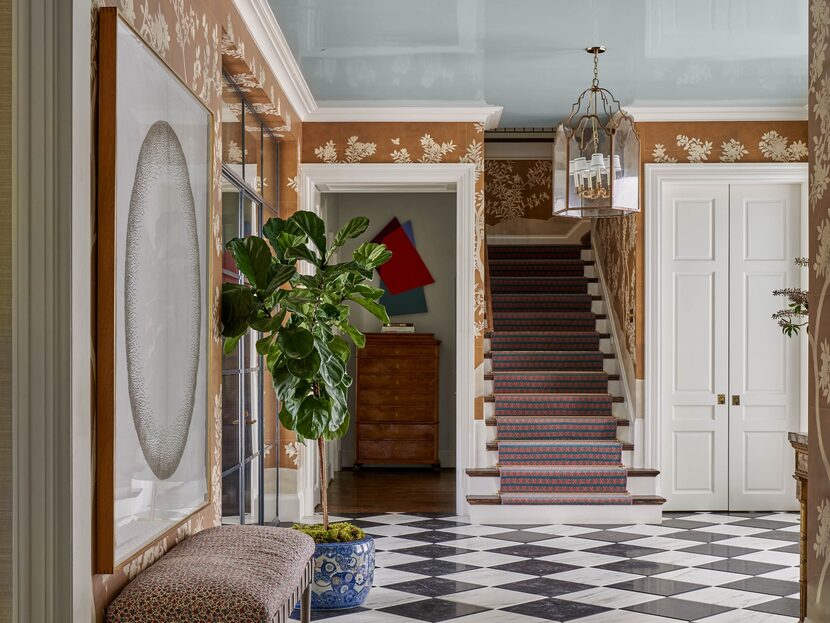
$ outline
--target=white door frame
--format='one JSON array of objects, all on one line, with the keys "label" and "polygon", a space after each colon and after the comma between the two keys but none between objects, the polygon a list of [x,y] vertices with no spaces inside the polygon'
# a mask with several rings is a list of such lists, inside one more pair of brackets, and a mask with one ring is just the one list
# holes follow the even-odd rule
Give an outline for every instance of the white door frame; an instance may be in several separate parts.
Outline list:
[{"label": "white door frame", "polygon": [[[644,204],[645,238],[645,365],[645,464],[660,471],[662,463],[661,451],[662,417],[660,406],[660,391],[662,379],[660,306],[663,298],[659,267],[662,250],[661,231],[662,215],[659,207],[662,203],[663,185],[667,183],[701,184],[714,183],[791,183],[801,185],[801,255],[806,257],[808,253],[808,163],[672,163],[672,164],[645,164],[645,200]],[[800,417],[801,430],[807,430],[806,402],[807,390],[807,337],[803,332],[800,338],[802,371],[801,378],[802,407]],[[802,273],[802,287],[807,288],[807,268]],[[659,476],[657,482],[657,494],[661,494],[662,482]]]},{"label": "white door frame", "polygon": [[[320,213],[320,192],[456,192],[456,463],[456,515],[468,515],[466,468],[474,466],[473,430],[475,374],[474,359],[474,339],[475,237],[475,164],[301,164],[299,171],[299,209]],[[316,477],[316,447],[307,443],[304,459],[298,469],[298,506],[301,516],[311,516],[314,511],[314,493]]]}]

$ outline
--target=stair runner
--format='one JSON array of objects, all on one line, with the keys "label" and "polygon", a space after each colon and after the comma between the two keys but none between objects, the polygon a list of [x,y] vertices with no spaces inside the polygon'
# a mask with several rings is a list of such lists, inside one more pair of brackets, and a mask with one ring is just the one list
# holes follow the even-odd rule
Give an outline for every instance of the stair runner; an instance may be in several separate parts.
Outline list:
[{"label": "stair runner", "polygon": [[632,504],[632,497],[627,490],[627,472],[622,463],[623,444],[617,440],[617,423],[612,414],[612,401],[599,344],[600,340],[581,253],[583,247],[574,245],[546,246],[492,246],[488,248],[493,310],[493,330],[490,337],[501,503],[506,504]]}]

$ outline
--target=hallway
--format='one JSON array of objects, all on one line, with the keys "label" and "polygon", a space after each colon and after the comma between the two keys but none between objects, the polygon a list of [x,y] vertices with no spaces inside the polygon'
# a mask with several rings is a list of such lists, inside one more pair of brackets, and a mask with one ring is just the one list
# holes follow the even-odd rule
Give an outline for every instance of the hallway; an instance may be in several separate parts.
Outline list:
[{"label": "hallway", "polygon": [[377,552],[375,581],[364,607],[344,613],[315,613],[314,620],[325,619],[334,623],[407,623],[451,621],[455,623],[670,623],[680,621],[707,623],[796,623],[798,611],[798,515],[793,513],[664,513],[663,525],[543,526],[497,526],[469,525],[463,518],[431,514],[346,515],[375,538]]},{"label": "hallway", "polygon": [[369,467],[356,471],[345,469],[336,473],[328,488],[328,500],[331,514],[346,515],[358,513],[410,512],[414,510],[424,513],[452,514],[455,509],[455,470],[445,469],[435,472],[429,469],[419,469],[373,468]]}]

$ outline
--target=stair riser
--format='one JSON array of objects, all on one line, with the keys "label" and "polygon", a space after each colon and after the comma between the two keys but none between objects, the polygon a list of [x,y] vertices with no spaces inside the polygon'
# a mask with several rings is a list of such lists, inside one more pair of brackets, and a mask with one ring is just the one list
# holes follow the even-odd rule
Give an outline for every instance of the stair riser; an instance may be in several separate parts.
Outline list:
[{"label": "stair riser", "polygon": [[507,443],[500,443],[498,452],[500,465],[547,465],[564,466],[617,465],[621,464],[621,450],[619,446],[607,448],[599,448],[595,446],[579,447],[557,446],[553,445],[549,446],[544,444],[537,447],[517,447]]},{"label": "stair riser", "polygon": [[502,473],[500,480],[500,493],[576,493],[580,492],[599,493],[618,493],[622,494],[626,492],[626,479],[625,472],[621,470],[617,473],[592,474],[584,473],[572,473],[557,475],[544,472]]},{"label": "stair riser", "polygon": [[562,299],[542,298],[519,298],[524,295],[510,295],[506,297],[493,297],[492,306],[498,322],[498,312],[590,312],[592,307],[592,301],[588,296],[574,295],[563,295]]},{"label": "stair riser", "polygon": [[606,361],[600,352],[588,355],[548,355],[544,354],[534,355],[509,355],[495,352],[491,361],[494,371],[507,371],[514,370],[525,371],[529,370],[548,371],[604,371]]},{"label": "stair riser", "polygon": [[538,276],[542,277],[571,276],[581,277],[586,276],[586,265],[581,261],[569,260],[546,263],[517,262],[495,261],[491,260],[489,265],[491,277],[525,277]]},{"label": "stair riser", "polygon": [[592,524],[660,524],[662,520],[661,505],[622,505],[613,507],[613,512],[609,512],[609,506],[565,505],[468,505],[470,521],[475,524]]},{"label": "stair riser", "polygon": [[539,293],[556,294],[588,294],[589,284],[586,279],[576,278],[571,281],[556,281],[552,279],[545,279],[518,281],[511,278],[497,278],[491,284],[491,291],[494,296],[500,296],[512,294],[535,294]]},{"label": "stair riser", "polygon": [[581,393],[595,394],[600,393],[609,393],[608,388],[609,383],[606,378],[592,379],[574,379],[556,378],[550,379],[528,378],[521,380],[508,380],[497,378],[493,381],[495,393],[568,393],[572,394]]},{"label": "stair riser", "polygon": [[545,336],[536,335],[520,336],[500,336],[496,334],[490,338],[491,348],[495,350],[560,351],[582,351],[599,350],[601,341],[597,332],[593,334]]},{"label": "stair riser", "polygon": [[611,416],[612,404],[610,396],[583,396],[579,395],[559,396],[528,397],[523,399],[504,398],[497,395],[495,405],[495,416],[548,416],[552,417],[583,416],[606,417]]},{"label": "stair riser", "polygon": [[[476,467],[488,468],[497,467],[499,464],[499,451],[487,449],[483,442],[476,463]],[[621,464],[627,467],[633,467],[633,451],[629,450],[622,450]],[[481,438],[485,444],[486,435]]]},{"label": "stair riser", "polygon": [[491,262],[510,259],[527,261],[545,259],[582,259],[585,252],[589,252],[589,249],[584,249],[577,245],[489,245],[488,250],[488,256]]},{"label": "stair riser", "polygon": [[493,324],[496,331],[593,331],[597,330],[597,323],[596,319],[575,319],[571,320],[552,318],[507,318],[501,319],[496,317]]},{"label": "stair riser", "polygon": [[[495,495],[499,493],[502,480],[498,477],[469,477],[470,495]],[[656,495],[656,478],[653,476],[629,476],[627,478],[626,487],[627,491],[632,495],[636,496],[641,495]]]},{"label": "stair riser", "polygon": [[538,420],[546,418],[516,418],[520,421],[513,422],[505,421],[511,418],[503,418],[498,420],[497,429],[497,438],[503,441],[512,440],[612,440],[617,439],[618,428],[616,421],[599,421],[589,418],[583,423],[573,420],[560,423],[550,422],[533,422],[534,419]]}]

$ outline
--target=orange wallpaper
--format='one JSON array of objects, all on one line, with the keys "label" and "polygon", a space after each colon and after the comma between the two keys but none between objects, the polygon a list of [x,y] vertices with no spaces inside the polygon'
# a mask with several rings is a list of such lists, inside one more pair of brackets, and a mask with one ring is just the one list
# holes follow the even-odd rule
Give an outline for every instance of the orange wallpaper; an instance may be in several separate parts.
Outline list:
[{"label": "orange wallpaper", "polygon": [[[119,0],[97,4],[117,6],[120,15],[158,55],[177,76],[214,112],[214,191],[212,223],[214,242],[213,273],[215,277],[211,324],[212,328],[211,353],[217,373],[210,381],[211,393],[214,397],[210,438],[210,480],[212,504],[138,553],[110,575],[93,575],[92,584],[97,620],[103,621],[105,607],[126,583],[179,541],[189,535],[219,522],[221,511],[221,438],[221,337],[219,333],[219,280],[221,261],[221,205],[220,182],[222,155],[222,66],[232,75],[268,125],[281,139],[280,177],[287,180],[296,177],[301,131],[299,119],[288,103],[275,78],[261,56],[251,36],[230,1],[217,2],[208,0],[143,0],[140,4],[132,0]],[[284,191],[281,195],[280,209],[290,212],[296,209],[296,197]],[[92,45],[94,69],[97,33],[94,29]],[[94,76],[92,90],[94,95],[98,76]],[[97,5],[93,10],[93,23],[96,19]]]},{"label": "orange wallpaper", "polygon": [[[643,122],[636,124],[641,143],[642,163],[671,163],[726,162],[764,162],[805,161],[807,157],[807,122],[761,122]],[[605,270],[611,299],[610,305],[625,336],[625,351],[630,358],[637,379],[644,378],[644,334],[645,320],[643,211],[634,216],[617,219],[596,220],[595,229],[595,250]],[[644,199],[641,185],[641,207]]]},{"label": "orange wallpaper", "polygon": [[808,407],[809,477],[807,512],[807,619],[817,622],[830,620],[830,582],[827,577],[830,572],[830,461],[827,456],[830,443],[830,362],[828,357],[830,333],[830,311],[826,305],[830,278],[830,196],[828,192],[828,172],[830,168],[830,61],[828,57],[828,41],[830,37],[830,2],[826,0],[813,0],[810,5],[809,100],[810,190],[809,237],[809,369]]}]

